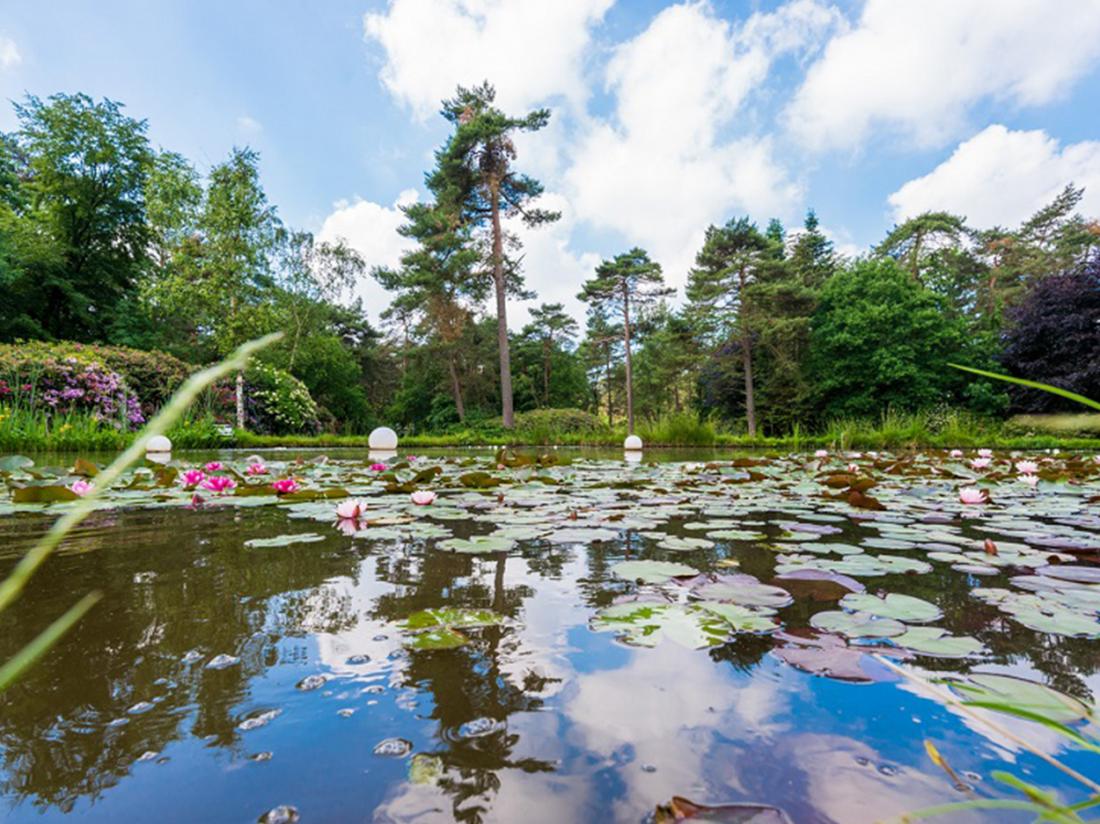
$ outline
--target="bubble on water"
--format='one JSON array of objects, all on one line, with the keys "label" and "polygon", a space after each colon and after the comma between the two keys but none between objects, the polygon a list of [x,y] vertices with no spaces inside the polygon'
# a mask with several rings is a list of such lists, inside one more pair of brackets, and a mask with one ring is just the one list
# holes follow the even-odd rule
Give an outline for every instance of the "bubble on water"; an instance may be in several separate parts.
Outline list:
[{"label": "bubble on water", "polygon": [[345,664],[354,666],[366,664],[371,661],[371,657],[365,653],[349,656],[346,660]]},{"label": "bubble on water", "polygon": [[481,717],[460,725],[458,729],[458,736],[461,738],[477,738],[489,735],[505,728],[504,723],[488,717]]},{"label": "bubble on water", "polygon": [[153,571],[144,571],[133,574],[133,583],[138,584],[151,583],[156,577],[156,573]]},{"label": "bubble on water", "polygon": [[980,782],[983,780],[982,776],[978,773],[971,771],[964,771],[960,774],[969,782],[974,783]]},{"label": "bubble on water", "polygon": [[130,707],[127,712],[132,715],[142,714],[154,708],[154,704],[147,701],[141,701]]},{"label": "bubble on water", "polygon": [[181,660],[185,664],[190,664],[198,661],[203,658],[203,653],[196,649],[193,649],[184,654]]},{"label": "bubble on water", "polygon": [[176,682],[166,677],[161,677],[154,680],[153,684],[157,686],[162,686],[169,690],[174,689],[178,686]]},{"label": "bubble on water", "polygon": [[878,772],[884,776],[891,777],[898,775],[900,771],[898,768],[887,764],[883,764],[878,767]]},{"label": "bubble on water", "polygon": [[657,766],[650,764],[643,764],[641,767],[642,771],[648,773],[655,773],[657,770]]},{"label": "bubble on water", "polygon": [[171,759],[167,756],[162,756],[156,760],[156,764],[161,765],[168,763]]},{"label": "bubble on water", "polygon": [[380,642],[388,640],[388,636],[384,634],[380,634],[373,637],[372,641],[376,642]]},{"label": "bubble on water", "polygon": [[222,653],[211,659],[205,666],[206,669],[216,670],[225,669],[236,665],[240,663],[240,658]]},{"label": "bubble on water", "polygon": [[374,685],[370,685],[362,689],[361,692],[363,694],[380,694],[385,692],[385,687],[382,685],[376,684]]},{"label": "bubble on water", "polygon": [[255,753],[248,756],[249,760],[253,762],[265,762],[271,760],[274,754],[270,751],[261,751],[256,753]]},{"label": "bubble on water", "polygon": [[407,657],[407,653],[404,649],[399,649],[393,651],[387,655],[387,659],[391,661],[399,660]]},{"label": "bubble on water", "polygon": [[140,762],[144,762],[153,760],[158,757],[159,753],[152,751],[145,751],[137,760]]},{"label": "bubble on water", "polygon": [[265,726],[281,714],[282,709],[272,709],[247,718],[238,724],[238,729],[244,731],[253,730]]},{"label": "bubble on water", "polygon": [[355,708],[342,708],[336,712],[338,715],[345,718],[350,717],[355,713]]},{"label": "bubble on water", "polygon": [[111,728],[121,727],[129,723],[129,719],[124,717],[120,717],[108,722],[107,726]]},{"label": "bubble on water", "polygon": [[857,756],[853,759],[861,766],[867,766],[870,762],[868,758],[861,756]]},{"label": "bubble on water", "polygon": [[314,674],[301,679],[296,685],[296,689],[304,691],[309,691],[317,689],[323,686],[328,681],[327,676],[320,674]]},{"label": "bubble on water", "polygon": [[374,747],[373,751],[375,755],[387,757],[406,757],[412,750],[412,743],[407,740],[399,738],[389,738],[380,742]]},{"label": "bubble on water", "polygon": [[296,824],[300,819],[300,815],[296,807],[289,805],[280,805],[266,812],[257,819],[258,824]]}]

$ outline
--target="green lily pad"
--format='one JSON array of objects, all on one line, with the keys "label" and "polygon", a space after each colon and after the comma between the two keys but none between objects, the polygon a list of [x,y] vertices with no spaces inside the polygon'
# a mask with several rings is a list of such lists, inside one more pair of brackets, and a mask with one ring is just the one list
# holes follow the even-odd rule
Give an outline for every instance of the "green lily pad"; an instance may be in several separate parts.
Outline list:
[{"label": "green lily pad", "polygon": [[621,561],[610,568],[610,572],[617,577],[626,580],[644,583],[663,583],[673,578],[690,577],[699,574],[698,570],[684,564],[672,562],[648,560]]},{"label": "green lily pad", "polygon": [[251,548],[269,548],[287,546],[292,544],[317,542],[325,540],[325,536],[314,533],[298,533],[294,534],[287,534],[269,538],[257,538],[244,541],[244,546]]},{"label": "green lily pad", "polygon": [[906,631],[906,626],[896,619],[878,617],[865,613],[853,613],[841,611],[826,611],[817,613],[810,618],[810,625],[823,632],[839,634],[849,638],[892,638],[903,635]]},{"label": "green lily pad", "polygon": [[594,631],[615,631],[622,642],[637,646],[652,647],[667,639],[690,649],[700,649],[725,643],[735,632],[768,632],[778,627],[771,618],[728,604],[672,604],[657,602],[632,601],[613,605],[599,611],[589,624]]},{"label": "green lily pad", "polygon": [[883,618],[890,618],[909,623],[925,623],[939,619],[943,612],[935,605],[915,597],[897,593],[888,593],[884,598],[868,593],[853,593],[844,597],[840,602],[840,606],[846,609],[868,613]]},{"label": "green lily pad", "polygon": [[442,541],[437,545],[442,549],[464,554],[489,554],[509,551],[516,545],[514,539],[491,535],[479,535],[467,539],[453,538]]},{"label": "green lily pad", "polygon": [[933,657],[954,658],[962,658],[975,656],[984,652],[984,647],[980,641],[969,636],[956,636],[949,634],[946,630],[936,627],[917,626],[908,628],[904,634],[891,639],[893,643],[902,648],[916,653]]}]

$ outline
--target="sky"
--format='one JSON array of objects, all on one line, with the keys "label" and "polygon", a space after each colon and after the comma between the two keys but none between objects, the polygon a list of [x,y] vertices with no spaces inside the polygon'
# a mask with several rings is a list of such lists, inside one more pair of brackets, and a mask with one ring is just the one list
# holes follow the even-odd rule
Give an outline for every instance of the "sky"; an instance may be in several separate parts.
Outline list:
[{"label": "sky", "polygon": [[[1100,216],[1100,0],[787,0],[783,2],[595,0],[0,0],[0,99],[78,91],[123,102],[129,115],[147,120],[152,143],[187,155],[202,172],[243,144],[260,151],[263,182],[283,221],[327,239],[344,238],[372,265],[395,265],[407,242],[397,234],[401,205],[426,196],[422,177],[449,131],[438,104],[459,85],[491,81],[508,114],[546,106],[552,113],[549,127],[519,139],[517,167],[545,184],[544,205],[563,213],[558,223],[536,229],[514,227],[525,244],[523,267],[539,302],[562,302],[580,318],[576,293],[599,261],[636,245],[648,250],[680,292],[707,225],[746,215],[764,226],[773,216],[795,230],[812,208],[840,252],[857,254],[880,240],[895,222],[934,208],[965,214],[975,228],[1018,224],[1071,182],[1086,188],[1082,212]],[[386,306],[387,295],[368,277],[357,288],[373,321]],[[1,105],[0,131],[18,125],[10,105]],[[509,315],[513,328],[527,320],[522,304]]]}]

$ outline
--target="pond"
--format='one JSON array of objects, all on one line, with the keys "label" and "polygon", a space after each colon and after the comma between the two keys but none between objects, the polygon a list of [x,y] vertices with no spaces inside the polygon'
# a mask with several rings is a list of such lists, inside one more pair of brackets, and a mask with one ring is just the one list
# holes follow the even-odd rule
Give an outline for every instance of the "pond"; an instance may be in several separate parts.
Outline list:
[{"label": "pond", "polygon": [[[6,659],[85,593],[99,589],[105,597],[58,646],[0,698],[0,814],[8,821],[377,821],[550,822],[671,820],[694,811],[674,796],[702,805],[767,805],[709,813],[708,821],[873,822],[936,803],[1021,796],[992,777],[1000,769],[1077,802],[1088,792],[1015,739],[1095,779],[1100,760],[1050,728],[1001,711],[974,710],[1001,726],[995,731],[943,697],[1024,702],[1093,740],[1092,703],[1100,686],[1100,464],[1090,455],[1030,455],[1035,467],[1007,454],[749,455],[647,452],[642,462],[561,449],[545,456],[479,450],[374,459],[362,452],[263,452],[266,474],[250,474],[245,454],[177,455],[171,465],[140,467],[109,492],[0,620],[0,661]],[[0,575],[6,573],[67,503],[22,503],[96,472],[89,461],[52,457],[0,463]],[[222,492],[186,485],[185,473],[217,457],[222,466],[201,471],[234,483]],[[944,821],[1028,821],[1025,813],[973,810]],[[277,497],[270,482],[295,477],[295,490]],[[959,489],[981,489],[983,503],[963,504]],[[431,503],[413,504],[412,493],[435,492]],[[929,741],[949,768],[929,758]]]}]

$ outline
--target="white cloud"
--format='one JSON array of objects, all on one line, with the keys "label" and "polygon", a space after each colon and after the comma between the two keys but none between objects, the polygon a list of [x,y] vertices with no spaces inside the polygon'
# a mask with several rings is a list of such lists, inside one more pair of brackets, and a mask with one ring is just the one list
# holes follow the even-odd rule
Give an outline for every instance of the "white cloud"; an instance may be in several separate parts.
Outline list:
[{"label": "white cloud", "polygon": [[592,122],[576,148],[573,163],[566,175],[567,189],[580,219],[623,235],[628,243],[644,245],[665,268],[668,281],[682,286],[706,226],[745,211],[761,219],[774,215],[790,217],[802,191],[776,159],[771,139],[754,137],[723,138],[724,133],[751,93],[763,83],[774,60],[786,53],[811,51],[840,19],[836,10],[811,0],[797,0],[769,13],[754,13],[740,28],[716,16],[709,5],[700,3],[679,4],[662,10],[641,34],[617,48],[607,67],[607,88],[616,95],[614,122]]},{"label": "white cloud", "polygon": [[907,182],[888,197],[895,220],[900,221],[928,210],[945,210],[965,215],[973,226],[983,227],[1016,225],[1051,200],[1070,182],[1086,188],[1080,211],[1089,216],[1100,216],[1100,141],[1084,141],[1064,146],[1044,131],[1012,131],[1001,125],[991,125],[958,146],[950,157],[926,175]]},{"label": "white cloud", "polygon": [[964,127],[968,108],[985,97],[1017,107],[1044,104],[1065,96],[1073,83],[1094,65],[1100,55],[1100,0],[1079,0],[1064,8],[1029,0],[926,0],[919,2],[868,0],[856,26],[834,38],[808,73],[785,116],[789,127],[805,144],[818,148],[855,147],[878,125],[892,128],[918,144],[933,145],[949,139]]},{"label": "white cloud", "polygon": [[263,125],[257,120],[246,114],[241,114],[237,119],[236,124],[239,131],[248,135],[257,135],[263,131]]},{"label": "white cloud", "polygon": [[[413,247],[412,242],[396,231],[406,221],[400,207],[416,201],[418,196],[416,190],[402,191],[392,206],[385,206],[363,199],[337,202],[317,234],[318,240],[327,241],[342,239],[362,256],[368,268],[397,266],[403,253]],[[366,309],[374,320],[389,305],[390,295],[373,278],[366,276],[356,288],[356,295],[362,298]]]},{"label": "white cloud", "polygon": [[0,69],[6,69],[13,68],[22,62],[22,55],[15,41],[8,37],[0,35]]},{"label": "white cloud", "polygon": [[505,110],[519,110],[559,94],[580,104],[587,94],[582,75],[584,55],[589,44],[591,28],[600,22],[613,0],[392,0],[384,13],[369,13],[363,18],[366,39],[381,44],[386,56],[379,78],[391,94],[408,105],[423,120],[438,110],[441,99],[452,95],[457,84],[473,85],[487,79],[497,85],[498,101]]},{"label": "white cloud", "polygon": [[562,218],[554,223],[533,228],[524,227],[518,219],[506,227],[518,236],[523,245],[523,268],[527,286],[538,293],[536,300],[509,308],[509,328],[518,329],[529,321],[528,308],[543,303],[562,303],[567,311],[581,322],[584,316],[584,306],[575,298],[582,282],[592,276],[602,257],[594,252],[577,253],[570,248],[570,240],[576,224],[575,215],[571,205],[565,197],[556,193],[546,193],[538,200],[537,207],[562,212]]}]

